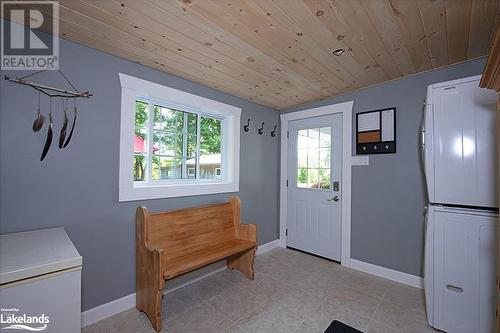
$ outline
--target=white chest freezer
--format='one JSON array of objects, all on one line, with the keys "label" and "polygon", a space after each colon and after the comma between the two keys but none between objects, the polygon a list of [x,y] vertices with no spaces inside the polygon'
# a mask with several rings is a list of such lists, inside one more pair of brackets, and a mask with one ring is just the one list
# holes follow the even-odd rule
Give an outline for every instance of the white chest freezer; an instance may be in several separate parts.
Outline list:
[{"label": "white chest freezer", "polygon": [[38,331],[54,333],[72,333],[81,331],[81,276],[82,258],[62,227],[41,230],[0,235],[0,329],[6,331]]}]

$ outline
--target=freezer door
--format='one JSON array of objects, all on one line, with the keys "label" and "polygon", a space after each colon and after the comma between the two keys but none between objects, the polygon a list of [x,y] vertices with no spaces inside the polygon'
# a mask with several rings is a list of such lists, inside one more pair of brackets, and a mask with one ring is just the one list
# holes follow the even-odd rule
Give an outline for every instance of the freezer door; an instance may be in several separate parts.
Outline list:
[{"label": "freezer door", "polygon": [[434,215],[434,304],[433,327],[449,332],[470,332],[487,333],[492,332],[495,322],[495,298],[494,300],[496,275],[495,269],[497,224],[497,216],[485,214],[477,211],[470,211],[436,208]]},{"label": "freezer door", "polygon": [[437,203],[484,207],[498,207],[497,192],[497,148],[496,93],[492,91],[478,88],[478,80],[436,87],[432,88],[433,118],[433,125],[434,187],[435,195],[432,201]]}]

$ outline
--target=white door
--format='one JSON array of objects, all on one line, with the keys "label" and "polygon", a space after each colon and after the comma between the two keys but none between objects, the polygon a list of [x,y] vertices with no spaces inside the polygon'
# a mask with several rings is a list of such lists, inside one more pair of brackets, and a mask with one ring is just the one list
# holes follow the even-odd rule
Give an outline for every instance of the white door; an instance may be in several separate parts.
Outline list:
[{"label": "white door", "polygon": [[340,261],[341,255],[341,226],[342,174],[342,113],[293,121],[289,122],[289,134],[287,206],[287,246],[334,260]]}]

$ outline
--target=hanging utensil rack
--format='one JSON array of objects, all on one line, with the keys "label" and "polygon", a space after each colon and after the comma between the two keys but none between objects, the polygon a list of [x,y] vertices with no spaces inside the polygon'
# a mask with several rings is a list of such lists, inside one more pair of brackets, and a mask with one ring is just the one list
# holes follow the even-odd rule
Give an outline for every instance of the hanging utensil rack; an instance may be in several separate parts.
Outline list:
[{"label": "hanging utensil rack", "polygon": [[83,98],[89,98],[94,95],[88,91],[84,92],[78,91],[65,75],[59,69],[58,72],[67,83],[72,87],[73,91],[69,91],[65,89],[58,88],[40,84],[25,80],[28,78],[36,75],[46,71],[47,70],[43,70],[25,76],[20,78],[12,78],[6,75],[4,77],[5,80],[15,83],[24,85],[29,86],[38,91],[50,97],[76,98],[82,97]]}]

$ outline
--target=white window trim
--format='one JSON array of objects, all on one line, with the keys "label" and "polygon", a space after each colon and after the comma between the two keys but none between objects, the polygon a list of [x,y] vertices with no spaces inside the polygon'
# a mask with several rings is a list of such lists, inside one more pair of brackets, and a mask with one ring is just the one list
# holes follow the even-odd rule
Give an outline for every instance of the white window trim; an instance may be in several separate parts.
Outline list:
[{"label": "white window trim", "polygon": [[[240,117],[241,109],[233,106],[185,92],[124,74],[119,73],[122,91],[121,100],[120,145],[119,188],[119,201],[128,201],[200,195],[233,192],[239,192]],[[225,139],[225,146],[223,151],[224,181],[216,180],[212,182],[204,180],[173,183],[143,186],[138,185],[134,186],[133,171],[133,157],[135,118],[135,102],[142,97],[160,101],[179,106],[181,110],[187,111],[192,110],[224,118],[223,135]]]}]

